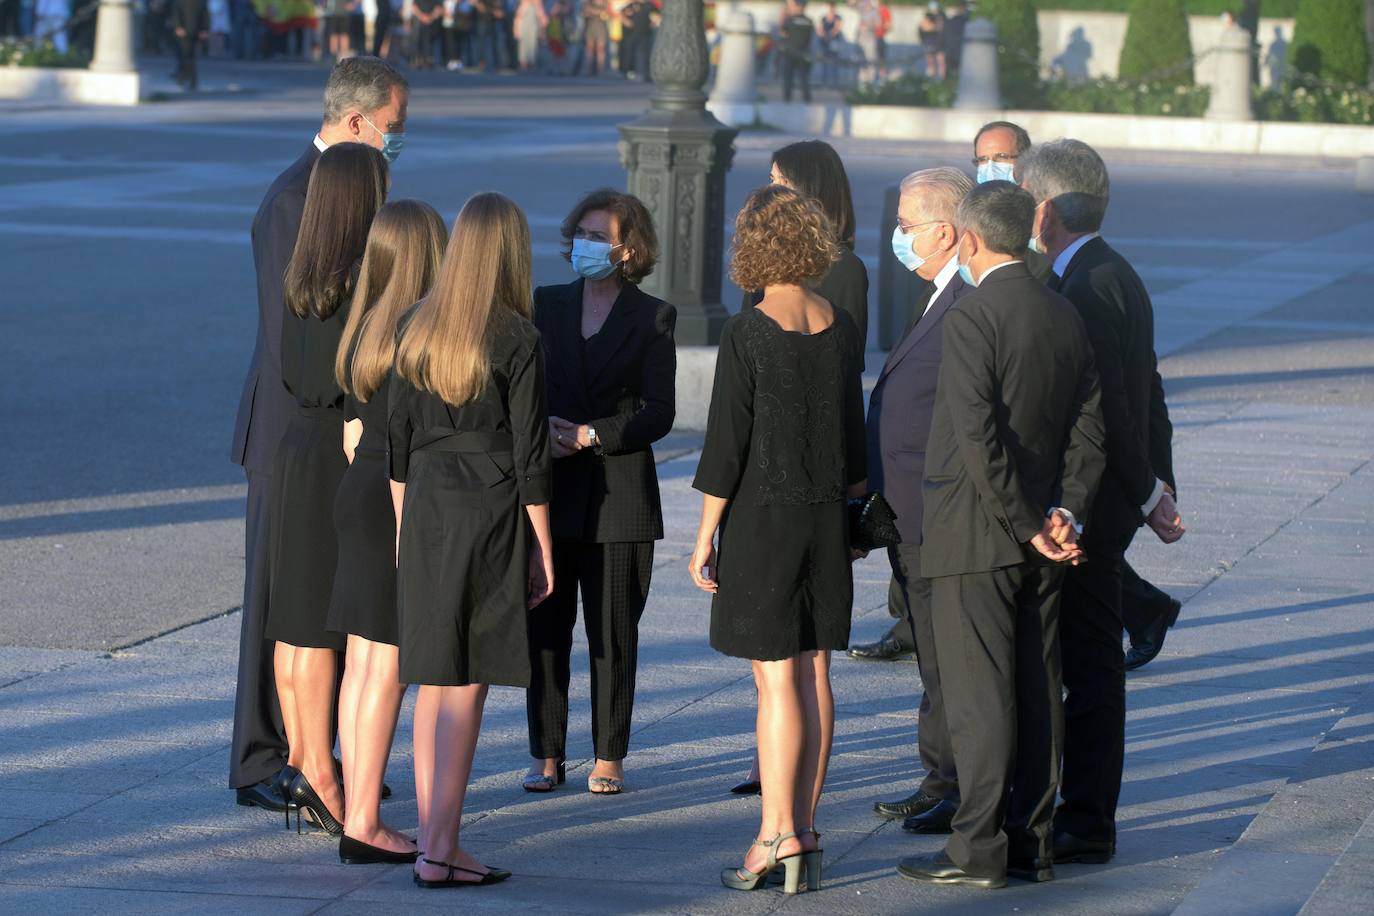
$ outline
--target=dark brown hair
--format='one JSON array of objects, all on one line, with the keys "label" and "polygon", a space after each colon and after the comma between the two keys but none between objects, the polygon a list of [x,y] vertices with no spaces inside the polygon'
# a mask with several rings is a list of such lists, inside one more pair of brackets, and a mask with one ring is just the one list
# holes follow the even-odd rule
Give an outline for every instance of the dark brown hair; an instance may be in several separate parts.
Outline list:
[{"label": "dark brown hair", "polygon": [[288,309],[301,319],[312,315],[323,320],[333,315],[350,297],[355,276],[353,269],[363,254],[372,220],[384,202],[388,180],[387,164],[378,150],[360,143],[339,143],[324,151],[311,173],[299,234],[285,274],[285,302]]},{"label": "dark brown hair", "polygon": [[779,149],[773,153],[771,164],[776,166],[793,189],[816,200],[831,223],[836,241],[853,251],[855,241],[855,218],[850,184],[842,161],[832,146],[822,140],[810,140],[794,143]]},{"label": "dark brown hair", "polygon": [[620,244],[633,252],[632,257],[620,266],[621,277],[627,282],[636,285],[652,272],[658,257],[658,242],[652,218],[644,204],[635,196],[609,188],[602,188],[588,193],[578,201],[560,226],[563,259],[570,261],[573,238],[580,222],[588,213],[599,210],[609,212],[617,223]]},{"label": "dark brown hair", "polygon": [[811,282],[825,274],[841,254],[828,219],[815,199],[780,185],[768,185],[751,193],[736,218],[730,272],[730,279],[743,290],[761,290],[770,285]]}]

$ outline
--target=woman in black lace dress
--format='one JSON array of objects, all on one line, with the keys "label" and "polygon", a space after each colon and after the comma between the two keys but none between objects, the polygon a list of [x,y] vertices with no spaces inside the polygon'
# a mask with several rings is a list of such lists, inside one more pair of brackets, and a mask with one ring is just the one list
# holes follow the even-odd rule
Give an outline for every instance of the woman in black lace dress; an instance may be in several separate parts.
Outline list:
[{"label": "woman in black lace dress", "polygon": [[706,440],[693,487],[703,492],[703,513],[689,569],[697,586],[713,594],[710,644],[722,653],[751,659],[759,697],[757,733],[763,790],[762,825],[742,868],[722,871],[724,885],[741,889],[757,887],[775,867],[786,868],[786,891],[795,892],[804,864],[811,889],[819,886],[821,861],[814,817],[825,775],[834,725],[829,679],[829,651],[847,648],[853,590],[845,499],[865,490],[864,424],[860,367],[862,344],[852,319],[805,286],[826,272],[839,254],[829,222],[814,202],[787,188],[772,186],[754,191],[737,218],[731,277],[741,288],[765,290],[759,305],[727,320],[722,333]]}]

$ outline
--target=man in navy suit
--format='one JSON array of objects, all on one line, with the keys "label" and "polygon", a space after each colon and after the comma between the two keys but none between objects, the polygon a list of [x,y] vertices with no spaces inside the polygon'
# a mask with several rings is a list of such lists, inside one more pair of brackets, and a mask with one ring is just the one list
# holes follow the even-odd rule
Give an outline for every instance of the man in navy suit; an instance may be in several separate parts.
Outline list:
[{"label": "man in navy suit", "polygon": [[930,583],[920,575],[922,496],[925,451],[933,413],[942,347],[942,326],[946,312],[968,289],[958,275],[958,235],[954,222],[958,206],[974,184],[958,169],[943,167],[914,172],[902,181],[892,244],[894,254],[904,267],[929,283],[922,301],[915,303],[914,322],[889,355],[871,396],[867,424],[870,488],[883,494],[895,511],[902,544],[889,549],[894,593],[900,593],[907,623],[911,627],[924,694],[919,708],[918,751],[926,774],[917,791],[903,800],[875,803],[875,812],[890,819],[902,818],[904,828],[915,833],[947,833],[960,796],[946,722],[931,620]]},{"label": "man in navy suit", "polygon": [[273,654],[263,638],[269,590],[268,542],[271,472],[275,451],[296,403],[281,381],[280,345],[284,302],[284,276],[299,232],[311,171],[321,152],[335,143],[360,142],[382,150],[389,160],[395,159],[404,136],[409,84],[396,70],[376,57],[355,57],[341,61],[332,72],[325,90],[323,123],[310,146],[272,183],[253,220],[251,238],[257,278],[259,317],[256,341],[236,420],[231,459],[244,468],[248,481],[245,556],[245,581],[229,782],[240,804],[281,810],[285,804],[270,785],[286,760],[287,747],[273,676]]}]

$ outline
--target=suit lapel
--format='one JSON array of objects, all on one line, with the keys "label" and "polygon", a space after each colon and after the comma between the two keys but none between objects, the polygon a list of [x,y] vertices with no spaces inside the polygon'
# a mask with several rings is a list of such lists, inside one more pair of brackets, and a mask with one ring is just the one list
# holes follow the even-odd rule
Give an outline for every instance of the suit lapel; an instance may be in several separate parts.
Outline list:
[{"label": "suit lapel", "polygon": [[589,386],[605,372],[623,341],[634,329],[636,313],[640,297],[639,288],[626,282],[622,288],[600,330],[586,342],[585,354],[592,371],[587,378]]},{"label": "suit lapel", "polygon": [[580,338],[580,310],[584,281],[580,279],[564,288],[564,294],[554,306],[554,315],[550,325],[553,331],[551,337],[545,339],[546,355],[550,362],[549,373],[550,378],[556,380],[566,397],[580,408],[584,406],[584,391],[582,357]]},{"label": "suit lapel", "polygon": [[1051,286],[1057,293],[1061,289],[1075,270],[1090,262],[1099,246],[1105,246],[1105,242],[1099,237],[1090,240],[1083,244],[1066,265],[1064,273],[1060,280],[1058,287]]},{"label": "suit lapel", "polygon": [[940,319],[952,304],[955,298],[964,285],[960,276],[954,275],[940,295],[910,329],[895,349],[890,353],[879,378],[879,383],[897,366],[914,347],[921,340],[938,324]]}]

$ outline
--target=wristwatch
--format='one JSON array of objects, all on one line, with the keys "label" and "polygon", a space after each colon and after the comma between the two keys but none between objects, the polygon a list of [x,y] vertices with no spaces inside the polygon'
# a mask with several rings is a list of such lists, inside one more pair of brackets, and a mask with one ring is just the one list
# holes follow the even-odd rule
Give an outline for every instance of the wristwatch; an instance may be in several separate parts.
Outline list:
[{"label": "wristwatch", "polygon": [[588,424],[587,429],[589,443],[593,448],[599,445],[597,434],[595,428]]}]

